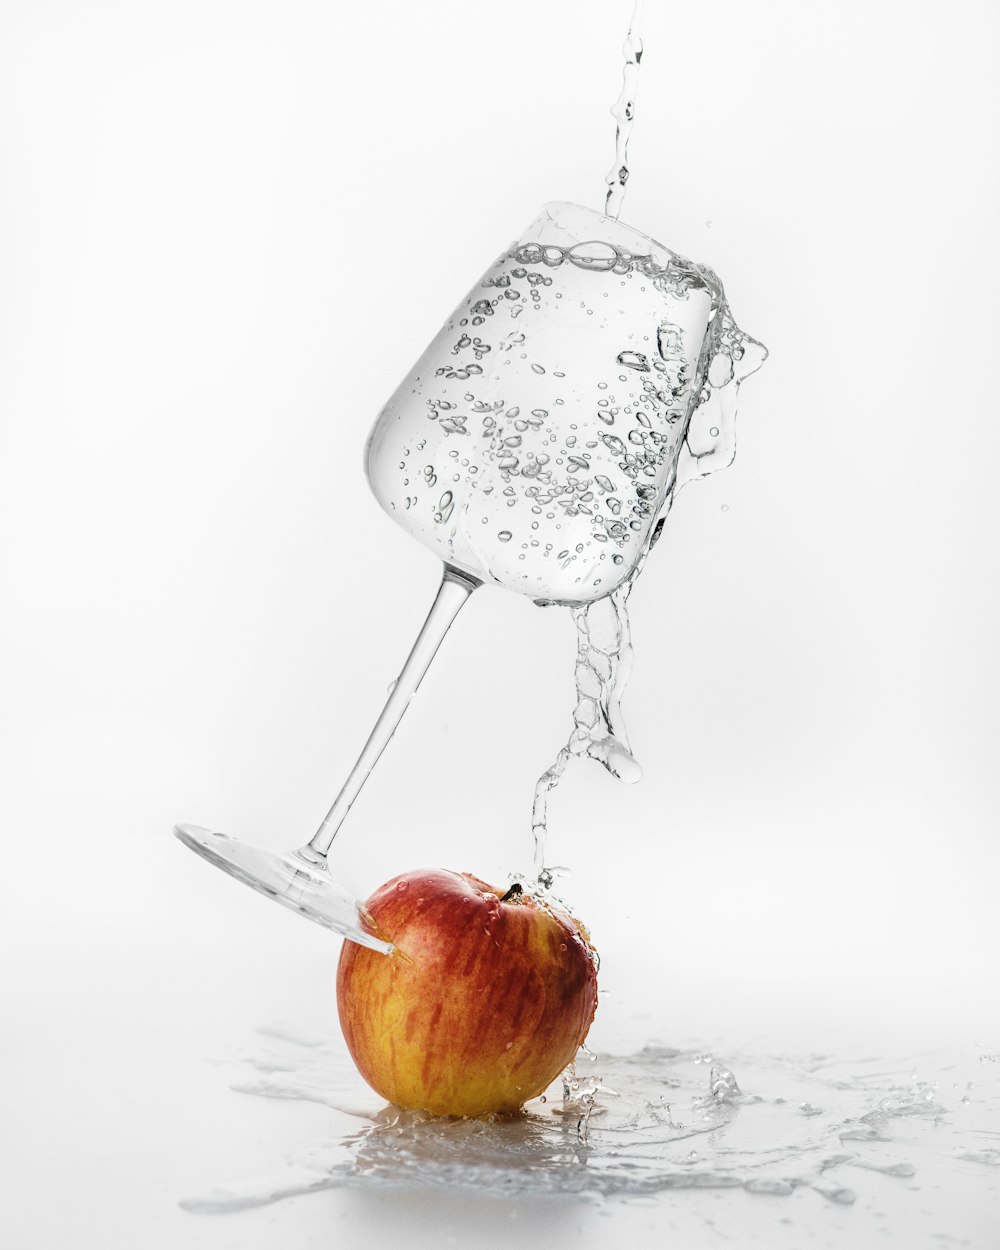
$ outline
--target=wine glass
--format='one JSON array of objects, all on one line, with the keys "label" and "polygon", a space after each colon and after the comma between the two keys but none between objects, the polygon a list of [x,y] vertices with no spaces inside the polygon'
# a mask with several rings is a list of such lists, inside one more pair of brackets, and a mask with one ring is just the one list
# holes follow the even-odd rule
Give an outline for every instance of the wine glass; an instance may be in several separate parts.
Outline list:
[{"label": "wine glass", "polygon": [[740,382],[764,362],[765,349],[735,326],[717,275],[624,224],[579,205],[549,203],[518,241],[505,250],[456,309],[383,408],[367,440],[366,472],[375,497],[389,516],[442,559],[444,574],[433,605],[375,726],[334,804],[309,843],[285,854],[261,849],[194,825],[179,825],[174,832],[191,849],[257,891],[360,944],[388,953],[393,946],[329,871],[328,854],[338,830],[392,735],[455,617],[474,589],[487,582],[527,595],[541,604],[583,605],[606,596],[635,576],[656,537],[678,486],[732,461],[736,393]]}]

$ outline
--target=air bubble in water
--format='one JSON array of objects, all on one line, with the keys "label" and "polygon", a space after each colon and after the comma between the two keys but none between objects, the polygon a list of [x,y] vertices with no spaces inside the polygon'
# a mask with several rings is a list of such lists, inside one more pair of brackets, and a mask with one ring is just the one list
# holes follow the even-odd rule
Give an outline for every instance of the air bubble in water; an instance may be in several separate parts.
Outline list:
[{"label": "air bubble in water", "polygon": [[438,509],[434,515],[434,521],[439,524],[447,521],[451,516],[454,510],[454,501],[452,491],[445,491],[441,497],[438,504]]},{"label": "air bubble in water", "polygon": [[732,381],[734,373],[733,357],[728,353],[719,353],[712,360],[709,368],[708,377],[709,385],[714,388],[722,388]]},{"label": "air bubble in water", "polygon": [[617,357],[617,363],[637,371],[644,372],[650,372],[651,370],[648,359],[645,354],[639,352],[626,350],[621,352]]}]

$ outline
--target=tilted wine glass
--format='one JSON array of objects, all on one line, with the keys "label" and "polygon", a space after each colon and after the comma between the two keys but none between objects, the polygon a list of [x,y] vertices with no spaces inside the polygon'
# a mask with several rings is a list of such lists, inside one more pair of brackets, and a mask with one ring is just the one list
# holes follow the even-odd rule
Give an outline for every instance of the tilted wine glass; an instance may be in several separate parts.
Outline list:
[{"label": "tilted wine glass", "polygon": [[456,615],[476,587],[491,582],[546,604],[580,605],[604,597],[634,576],[652,544],[679,485],[731,462],[737,385],[764,361],[765,349],[736,328],[716,274],[613,219],[573,204],[553,202],[497,260],[461,303],[386,404],[369,435],[366,464],[370,486],[386,513],[443,560],[443,577],[436,598],[388,700],[342,790],[311,841],[288,854],[265,850],[190,824],[174,829],[184,844],[245,884],[360,944],[389,953],[392,944],[374,930],[356,900],[331,876],[327,858],[334,838],[389,740]]}]

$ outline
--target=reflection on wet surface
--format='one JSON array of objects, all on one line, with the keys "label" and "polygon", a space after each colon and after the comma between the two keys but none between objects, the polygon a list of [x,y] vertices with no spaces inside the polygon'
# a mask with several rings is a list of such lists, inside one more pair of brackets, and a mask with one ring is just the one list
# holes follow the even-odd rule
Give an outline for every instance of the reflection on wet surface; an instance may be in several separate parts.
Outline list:
[{"label": "reflection on wet surface", "polygon": [[350,1186],[455,1187],[499,1194],[564,1194],[623,1202],[669,1190],[737,1189],[756,1194],[787,1195],[804,1188],[833,1203],[851,1205],[878,1173],[900,1185],[900,1200],[932,1180],[944,1185],[959,1170],[976,1172],[985,1210],[1000,1198],[1000,1068],[986,1051],[934,1052],[896,1061],[883,1058],[700,1053],[653,1042],[626,1056],[581,1052],[573,1069],[515,1119],[489,1121],[435,1118],[386,1106],[364,1085],[339,1047],[321,1036],[275,1025],[263,1027],[233,1089],[246,1095],[317,1102],[358,1119],[358,1128],[303,1147],[270,1177],[226,1181],[182,1199],[182,1207],[199,1212],[236,1211],[319,1190]]}]

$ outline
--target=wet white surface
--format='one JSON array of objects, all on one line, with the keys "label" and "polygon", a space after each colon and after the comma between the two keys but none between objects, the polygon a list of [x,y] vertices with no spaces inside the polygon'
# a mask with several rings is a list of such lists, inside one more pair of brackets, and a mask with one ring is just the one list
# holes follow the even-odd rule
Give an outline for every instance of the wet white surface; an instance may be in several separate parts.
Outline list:
[{"label": "wet white surface", "polygon": [[[695,1123],[706,1113],[696,1095],[708,1086],[708,1052],[731,1064],[743,1089],[740,1106],[722,1108],[728,1128],[695,1141],[699,1160],[687,1159],[692,1143],[676,1142],[663,1174],[703,1169],[751,1178],[812,1177],[785,1193],[752,1192],[743,1187],[669,1189],[626,1196],[570,1180],[570,1150],[549,1187],[523,1158],[507,1170],[503,1134],[469,1149],[482,1171],[469,1182],[442,1172],[432,1152],[412,1167],[414,1138],[403,1136],[398,1168],[390,1132],[367,1138],[368,1164],[358,1168],[357,1150],[381,1104],[352,1073],[336,1029],[333,983],[338,944],[321,930],[274,908],[191,859],[165,834],[161,842],[142,842],[147,867],[166,888],[151,893],[146,917],[103,926],[39,922],[5,934],[4,983],[3,1242],[20,1250],[66,1247],[302,1248],[386,1240],[411,1246],[519,1244],[605,1246],[611,1236],[650,1246],[673,1234],[691,1246],[804,1247],[993,1247],[1000,1194],[1000,1066],[995,1025],[943,997],[854,1004],[789,997],[768,989],[703,996],[671,965],[604,973],[605,993],[593,1035],[595,1050],[623,1055],[657,1036],[682,1052],[664,1060],[673,1121]],[[320,1190],[249,1209],[217,1210],[299,1189],[305,1176]],[[597,1059],[608,1084],[622,1077],[621,1061]],[[607,1153],[599,1115],[591,1121],[591,1142]],[[204,907],[218,886],[219,917]],[[838,1152],[844,1159],[825,1171],[819,1165]],[[854,1202],[837,1200],[841,1188],[853,1191]],[[655,984],[671,996],[650,997]],[[510,1138],[512,1156],[525,1146]]]}]

